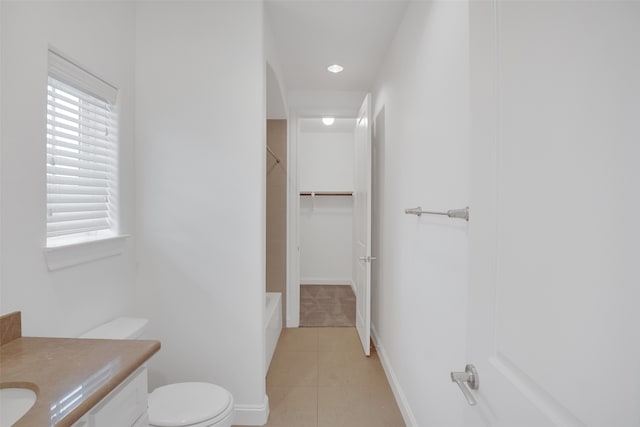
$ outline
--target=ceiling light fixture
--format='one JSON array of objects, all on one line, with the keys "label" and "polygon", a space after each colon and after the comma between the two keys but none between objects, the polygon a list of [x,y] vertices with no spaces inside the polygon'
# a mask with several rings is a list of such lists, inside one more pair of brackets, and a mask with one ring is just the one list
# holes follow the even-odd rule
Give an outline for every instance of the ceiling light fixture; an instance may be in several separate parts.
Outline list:
[{"label": "ceiling light fixture", "polygon": [[330,65],[327,69],[329,69],[327,70],[333,73],[338,73],[342,72],[344,68],[341,66],[337,64],[332,64],[334,65]]},{"label": "ceiling light fixture", "polygon": [[323,125],[329,126],[333,125],[335,121],[335,118],[331,117],[326,117],[322,118]]}]

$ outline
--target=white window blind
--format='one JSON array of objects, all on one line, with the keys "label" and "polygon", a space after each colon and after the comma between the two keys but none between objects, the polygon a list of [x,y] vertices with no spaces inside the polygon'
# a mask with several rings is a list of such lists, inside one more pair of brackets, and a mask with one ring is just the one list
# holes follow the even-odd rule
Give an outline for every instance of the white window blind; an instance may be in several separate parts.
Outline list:
[{"label": "white window blind", "polygon": [[64,237],[99,237],[116,234],[116,215],[117,125],[114,104],[117,91],[108,84],[53,52],[49,52],[49,65],[47,119],[47,246],[53,246]]}]

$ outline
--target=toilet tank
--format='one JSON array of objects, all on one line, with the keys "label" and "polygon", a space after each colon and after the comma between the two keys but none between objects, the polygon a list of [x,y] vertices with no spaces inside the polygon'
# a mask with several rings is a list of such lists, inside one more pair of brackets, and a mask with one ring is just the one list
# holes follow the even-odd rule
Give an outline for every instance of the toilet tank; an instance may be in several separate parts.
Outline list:
[{"label": "toilet tank", "polygon": [[107,339],[138,339],[145,330],[149,319],[141,318],[121,317],[112,320],[93,329],[92,329],[80,336],[80,338]]}]

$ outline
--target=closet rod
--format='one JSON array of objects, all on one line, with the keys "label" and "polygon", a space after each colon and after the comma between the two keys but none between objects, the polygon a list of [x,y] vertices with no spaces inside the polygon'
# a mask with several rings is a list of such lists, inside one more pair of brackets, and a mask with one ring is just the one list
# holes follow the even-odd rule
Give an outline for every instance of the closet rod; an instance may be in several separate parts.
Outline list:
[{"label": "closet rod", "polygon": [[308,192],[302,192],[301,191],[300,196],[351,196],[354,194],[350,192],[341,193],[313,192],[314,193]]},{"label": "closet rod", "polygon": [[269,146],[267,145],[266,147],[268,151],[275,159],[278,164],[280,163],[280,160]]}]

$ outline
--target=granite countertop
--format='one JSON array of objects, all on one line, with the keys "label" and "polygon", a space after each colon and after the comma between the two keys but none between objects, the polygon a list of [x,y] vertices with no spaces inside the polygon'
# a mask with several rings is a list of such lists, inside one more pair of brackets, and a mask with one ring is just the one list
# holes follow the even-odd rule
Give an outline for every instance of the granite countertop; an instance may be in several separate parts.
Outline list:
[{"label": "granite countertop", "polygon": [[59,426],[63,427],[70,426],[80,418],[160,349],[160,343],[156,341],[18,337],[0,346],[0,388],[19,387],[32,389],[36,394],[37,399],[33,406],[14,426],[19,427]]}]

